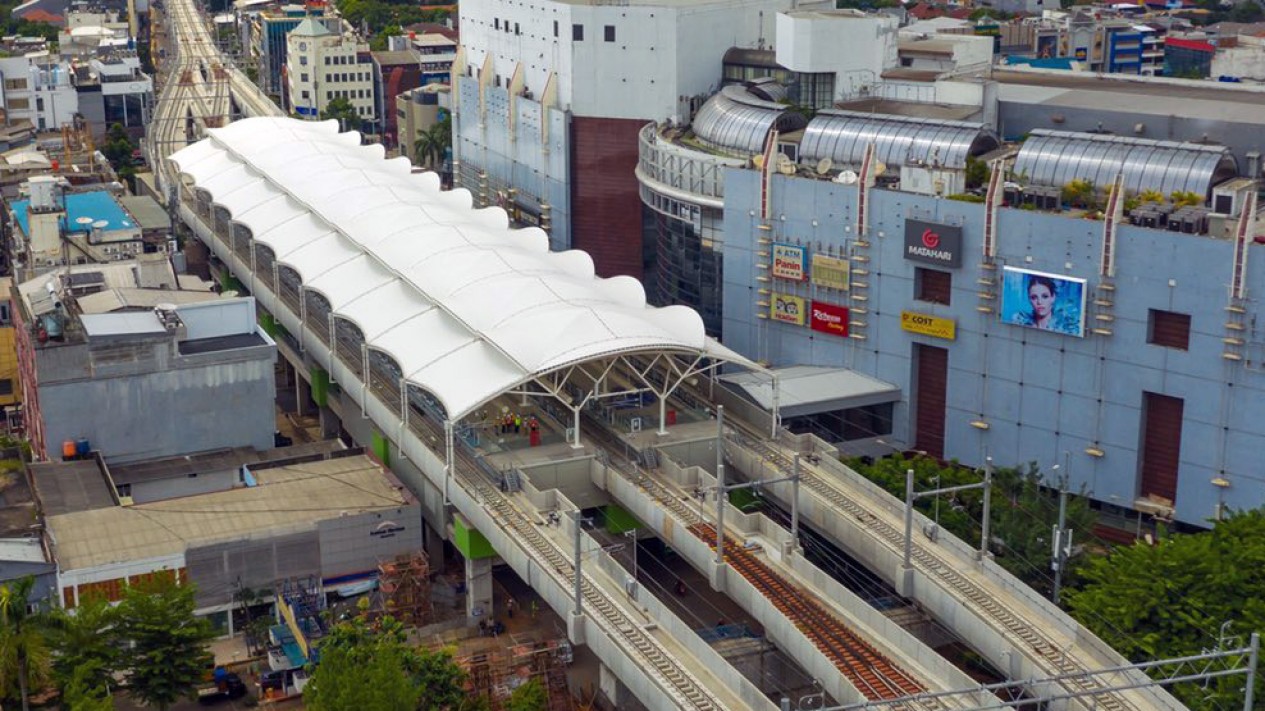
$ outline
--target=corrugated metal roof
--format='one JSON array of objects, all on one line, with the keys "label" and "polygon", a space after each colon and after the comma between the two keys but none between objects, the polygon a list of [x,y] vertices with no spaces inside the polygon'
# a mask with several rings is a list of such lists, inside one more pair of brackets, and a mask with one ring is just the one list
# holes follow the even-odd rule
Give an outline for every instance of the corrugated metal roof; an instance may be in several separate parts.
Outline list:
[{"label": "corrugated metal roof", "polygon": [[9,562],[32,563],[44,563],[48,562],[45,557],[43,547],[39,538],[0,538],[0,561]]},{"label": "corrugated metal roof", "polygon": [[944,167],[962,169],[968,157],[982,154],[994,149],[1000,144],[996,136],[984,123],[945,120],[893,115],[878,115],[855,112],[829,110],[820,112],[807,126],[801,145],[801,161],[815,161],[830,157],[836,164],[855,166],[862,162],[866,148],[871,143],[875,144],[877,157],[883,162],[892,166],[936,163]]},{"label": "corrugated metal roof", "polygon": [[1029,182],[1037,185],[1062,186],[1074,180],[1088,180],[1101,187],[1111,186],[1118,174],[1123,174],[1125,188],[1131,191],[1156,190],[1167,196],[1177,190],[1207,196],[1213,186],[1237,175],[1237,162],[1225,146],[1150,140],[1111,135],[1053,131],[1038,129],[1032,131],[1015,158],[1014,173],[1026,175]]},{"label": "corrugated metal roof", "polygon": [[[692,122],[693,133],[706,145],[724,150],[756,154],[761,153],[770,130],[776,126],[780,132],[801,130],[808,122],[801,114],[789,111],[787,105],[761,99],[752,95],[745,86],[731,84],[709,99],[698,111]],[[768,88],[761,86],[762,90],[767,92]]]}]

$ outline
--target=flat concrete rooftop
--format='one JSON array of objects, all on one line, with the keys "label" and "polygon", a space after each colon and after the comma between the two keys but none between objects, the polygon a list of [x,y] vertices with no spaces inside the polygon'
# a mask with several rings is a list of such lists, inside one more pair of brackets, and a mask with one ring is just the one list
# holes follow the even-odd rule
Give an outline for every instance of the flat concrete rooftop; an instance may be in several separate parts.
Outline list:
[{"label": "flat concrete rooftop", "polygon": [[410,496],[369,457],[357,456],[303,463],[254,472],[257,486],[130,506],[118,506],[51,516],[46,521],[56,543],[56,556],[61,570],[77,570],[115,563],[179,554],[189,547],[224,540],[230,540],[273,531],[295,531],[309,528],[319,521],[340,516],[397,507],[410,503]]}]

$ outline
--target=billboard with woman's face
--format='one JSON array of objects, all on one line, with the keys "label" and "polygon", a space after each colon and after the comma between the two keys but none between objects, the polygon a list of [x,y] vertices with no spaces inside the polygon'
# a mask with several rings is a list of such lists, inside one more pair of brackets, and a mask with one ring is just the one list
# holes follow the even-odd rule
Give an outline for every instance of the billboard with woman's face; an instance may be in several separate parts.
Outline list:
[{"label": "billboard with woman's face", "polygon": [[1006,266],[1003,272],[1002,294],[1000,317],[1003,322],[1080,337],[1084,336],[1085,322],[1086,280]]}]

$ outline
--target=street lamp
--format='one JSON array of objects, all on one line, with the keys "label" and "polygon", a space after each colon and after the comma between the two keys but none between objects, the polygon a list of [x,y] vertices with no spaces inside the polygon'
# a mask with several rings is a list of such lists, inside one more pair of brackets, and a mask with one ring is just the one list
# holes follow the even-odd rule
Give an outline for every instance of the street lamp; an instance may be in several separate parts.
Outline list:
[{"label": "street lamp", "polygon": [[1216,506],[1214,519],[1218,522],[1222,521],[1225,513],[1224,497],[1224,493],[1231,485],[1229,480],[1222,476],[1218,475],[1209,482],[1218,489],[1218,501]]}]

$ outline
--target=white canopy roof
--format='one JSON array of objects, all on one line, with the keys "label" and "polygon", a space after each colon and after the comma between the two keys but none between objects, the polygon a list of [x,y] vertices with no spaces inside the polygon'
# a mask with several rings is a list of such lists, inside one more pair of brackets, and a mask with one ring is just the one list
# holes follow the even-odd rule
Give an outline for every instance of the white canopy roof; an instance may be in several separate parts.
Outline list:
[{"label": "white canopy roof", "polygon": [[441,191],[434,173],[413,174],[407,158],[385,160],[381,146],[360,146],[358,133],[337,133],[337,123],[265,117],[241,120],[174,154],[171,160],[264,245],[330,303],[335,315],[357,324],[370,348],[386,353],[398,363],[406,379],[433,394],[455,420],[497,395],[546,373],[586,361],[632,353],[673,353],[736,363],[752,369],[758,366],[706,336],[700,316],[687,306],[649,307],[641,284],[631,277],[597,278],[591,258],[584,251],[549,253],[547,234],[538,228],[510,230],[502,208],[472,209],[468,190]]}]

